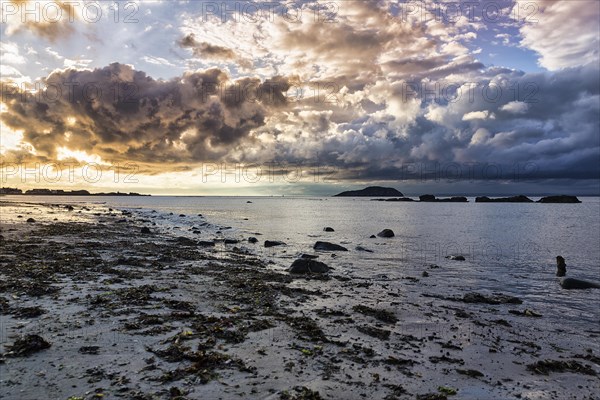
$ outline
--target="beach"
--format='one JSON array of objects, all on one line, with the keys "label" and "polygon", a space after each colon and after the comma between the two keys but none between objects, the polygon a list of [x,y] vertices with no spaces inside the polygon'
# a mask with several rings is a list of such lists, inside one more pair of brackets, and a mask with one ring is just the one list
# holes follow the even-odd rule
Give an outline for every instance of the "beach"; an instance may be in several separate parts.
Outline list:
[{"label": "beach", "polygon": [[[128,398],[135,399],[322,399],[593,399],[600,390],[600,352],[597,313],[585,325],[577,324],[577,314],[564,319],[525,297],[517,296],[507,282],[507,291],[490,290],[472,280],[457,278],[456,262],[435,263],[402,259],[399,276],[347,274],[328,251],[310,251],[333,268],[328,274],[291,275],[264,253],[264,237],[257,231],[258,244],[249,246],[246,235],[227,235],[229,229],[201,215],[179,215],[177,231],[159,222],[169,216],[147,210],[114,208],[106,204],[78,204],[2,201],[0,264],[0,397],[10,399]],[[577,290],[577,302],[598,303],[598,293]],[[289,243],[287,258],[289,264],[307,250]],[[557,294],[557,311],[567,295]]]}]

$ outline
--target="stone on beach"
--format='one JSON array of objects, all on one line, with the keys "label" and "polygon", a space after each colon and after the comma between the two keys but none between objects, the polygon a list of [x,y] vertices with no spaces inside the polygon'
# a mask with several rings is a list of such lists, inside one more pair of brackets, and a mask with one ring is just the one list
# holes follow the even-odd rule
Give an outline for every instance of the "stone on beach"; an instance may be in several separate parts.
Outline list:
[{"label": "stone on beach", "polygon": [[51,344],[39,335],[31,334],[19,337],[12,345],[6,346],[8,351],[5,355],[8,357],[24,357],[29,355],[51,347]]},{"label": "stone on beach", "polygon": [[277,241],[265,240],[264,245],[264,247],[268,248],[271,247],[286,245],[286,243],[279,241]]},{"label": "stone on beach", "polygon": [[326,264],[312,259],[302,258],[294,261],[290,267],[288,271],[293,274],[321,273],[327,273],[332,268],[327,266]]},{"label": "stone on beach", "polygon": [[385,229],[383,230],[376,235],[379,237],[386,238],[390,238],[395,236],[394,232],[390,229]]},{"label": "stone on beach", "polygon": [[328,242],[321,241],[317,241],[313,247],[313,249],[317,250],[326,251],[348,251],[348,249],[340,245]]}]

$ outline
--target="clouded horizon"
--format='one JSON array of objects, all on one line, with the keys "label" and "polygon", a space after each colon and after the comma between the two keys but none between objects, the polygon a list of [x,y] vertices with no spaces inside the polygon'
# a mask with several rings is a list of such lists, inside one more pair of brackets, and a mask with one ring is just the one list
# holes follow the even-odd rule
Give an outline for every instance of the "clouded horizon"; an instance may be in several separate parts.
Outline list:
[{"label": "clouded horizon", "polygon": [[[3,167],[2,186],[76,188],[180,194],[326,194],[372,184],[394,186],[406,193],[467,194],[551,193],[600,194],[600,76],[599,55],[600,3],[594,0],[462,1],[291,1],[281,2],[141,1],[105,2],[2,1],[0,144]],[[88,162],[94,166],[70,175],[72,165]]]}]

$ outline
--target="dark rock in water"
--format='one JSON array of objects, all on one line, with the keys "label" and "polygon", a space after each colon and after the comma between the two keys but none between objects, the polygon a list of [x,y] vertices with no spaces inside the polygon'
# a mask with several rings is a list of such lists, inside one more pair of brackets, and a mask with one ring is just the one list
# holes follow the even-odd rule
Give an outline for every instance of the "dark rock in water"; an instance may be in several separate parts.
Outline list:
[{"label": "dark rock in water", "polygon": [[257,243],[258,241],[259,240],[255,237],[249,237],[248,240],[249,243]]},{"label": "dark rock in water", "polygon": [[429,277],[429,273],[427,271],[423,271],[422,273],[422,277]]},{"label": "dark rock in water", "polygon": [[566,274],[566,265],[565,260],[562,256],[558,256],[556,257],[557,265],[557,269],[556,276],[560,277],[564,277]]},{"label": "dark rock in water", "polygon": [[376,238],[376,236],[375,235],[371,235],[370,238]]},{"label": "dark rock in water", "polygon": [[179,214],[179,217],[185,217],[185,214]]},{"label": "dark rock in water", "polygon": [[273,247],[277,246],[286,245],[286,243],[280,241],[276,241],[266,240],[264,243],[264,247],[268,248],[269,247]]},{"label": "dark rock in water", "polygon": [[51,347],[51,344],[39,335],[31,334],[29,335],[21,336],[11,345],[5,346],[8,351],[4,356],[11,357],[24,357],[29,355]]},{"label": "dark rock in water", "polygon": [[28,218],[26,222],[30,223],[34,223],[37,221],[33,218]]},{"label": "dark rock in water", "polygon": [[121,219],[116,222],[118,223],[125,223],[128,221],[125,219]]},{"label": "dark rock in water", "polygon": [[200,241],[196,243],[198,244],[196,245],[200,246],[209,247],[213,247],[215,246],[215,242],[211,241]]},{"label": "dark rock in water", "polygon": [[536,374],[547,375],[552,372],[572,372],[595,376],[597,375],[596,371],[590,366],[578,362],[574,360],[540,360],[526,366],[528,370]]},{"label": "dark rock in water", "polygon": [[357,246],[354,248],[358,251],[361,251],[371,253],[373,253],[373,251],[369,249],[365,248],[361,246]]},{"label": "dark rock in water", "polygon": [[338,194],[333,197],[401,197],[404,195],[397,190],[393,188],[389,188],[376,186],[372,186],[361,190],[350,191],[346,191]]},{"label": "dark rock in water", "polygon": [[73,211],[74,209],[71,205],[67,205],[65,208],[69,211]]},{"label": "dark rock in water", "polygon": [[300,257],[300,258],[305,259],[317,259],[318,257],[317,255],[303,254]]},{"label": "dark rock in water", "polygon": [[201,214],[196,215],[199,217],[200,217],[204,216]]},{"label": "dark rock in water", "polygon": [[142,227],[141,229],[141,233],[144,234],[150,234],[151,232],[151,230],[147,227]]},{"label": "dark rock in water", "polygon": [[600,283],[591,282],[572,278],[565,278],[561,279],[560,284],[563,289],[583,289],[600,288]]},{"label": "dark rock in water", "polygon": [[224,239],[224,243],[227,244],[235,244],[239,243],[239,240],[235,239]]},{"label": "dark rock in water", "polygon": [[288,271],[293,274],[321,273],[327,273],[331,268],[324,263],[310,259],[302,258],[294,261]]},{"label": "dark rock in water", "polygon": [[323,230],[326,232],[334,232],[334,229],[330,227],[325,227]]},{"label": "dark rock in water", "polygon": [[406,197],[403,197],[399,198],[392,198],[384,199],[386,198],[373,199],[370,201],[377,201],[396,202],[410,202],[414,201],[414,199]]},{"label": "dark rock in water", "polygon": [[348,251],[348,249],[340,245],[334,244],[329,242],[317,241],[313,247],[313,249],[317,250],[326,251]]},{"label": "dark rock in water", "polygon": [[558,196],[550,196],[544,197],[537,201],[539,203],[581,203],[581,201],[575,196],[564,195],[560,195]]},{"label": "dark rock in water", "polygon": [[521,203],[531,203],[534,201],[523,195],[519,195],[517,196],[508,197],[500,198],[490,198],[486,196],[476,197],[475,203],[479,203],[498,202]]},{"label": "dark rock in water", "polygon": [[78,352],[82,354],[95,355],[97,355],[99,352],[100,347],[98,346],[84,346],[79,348]]},{"label": "dark rock in water", "polygon": [[252,201],[248,201],[245,203],[250,204],[252,203]]},{"label": "dark rock in water", "polygon": [[419,196],[419,200],[422,202],[431,202],[436,201],[436,197],[433,195],[425,194],[427,195],[423,195]]},{"label": "dark rock in water", "polygon": [[377,234],[378,237],[389,238],[393,237],[395,236],[394,232],[390,229],[385,229],[383,230]]},{"label": "dark rock in water", "polygon": [[460,261],[465,261],[465,257],[461,255],[451,255],[444,257],[451,260]]}]

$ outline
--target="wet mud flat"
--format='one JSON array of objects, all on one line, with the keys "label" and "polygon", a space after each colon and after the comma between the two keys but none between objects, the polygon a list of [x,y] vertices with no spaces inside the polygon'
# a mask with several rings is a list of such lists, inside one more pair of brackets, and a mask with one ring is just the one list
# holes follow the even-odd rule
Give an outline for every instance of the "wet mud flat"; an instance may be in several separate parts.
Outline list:
[{"label": "wet mud flat", "polygon": [[[436,265],[405,265],[406,276],[401,280],[355,279],[338,267],[327,274],[292,275],[270,261],[259,258],[243,240],[225,242],[216,229],[211,240],[196,240],[175,236],[133,211],[120,211],[101,206],[2,203],[0,250],[0,398],[13,399],[266,399],[593,399],[600,390],[599,326],[578,333],[567,325],[548,324],[544,315],[517,298],[501,293],[476,292],[468,285],[460,296],[446,293]],[[199,222],[191,219],[188,229]]]}]

